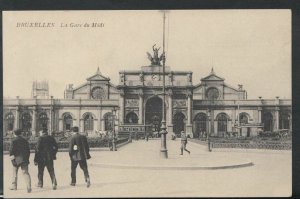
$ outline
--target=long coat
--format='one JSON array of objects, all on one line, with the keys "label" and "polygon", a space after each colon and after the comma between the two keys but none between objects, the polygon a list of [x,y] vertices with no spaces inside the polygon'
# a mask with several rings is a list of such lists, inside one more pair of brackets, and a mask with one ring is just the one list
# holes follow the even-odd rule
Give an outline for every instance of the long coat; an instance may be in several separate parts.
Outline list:
[{"label": "long coat", "polygon": [[27,140],[20,136],[16,136],[18,137],[13,138],[11,142],[9,152],[10,156],[14,156],[13,164],[16,166],[18,166],[24,163],[29,164],[30,150],[29,144]]},{"label": "long coat", "polygon": [[78,133],[76,133],[76,134],[72,136],[70,141],[69,148],[69,154],[70,158],[74,161],[86,160],[91,158],[91,157],[89,153],[89,147],[86,136],[82,135],[81,135]]},{"label": "long coat", "polygon": [[181,143],[183,144],[187,144],[187,137],[185,133],[181,133]]},{"label": "long coat", "polygon": [[46,162],[51,161],[56,159],[56,154],[58,150],[58,146],[56,141],[52,136],[48,135],[43,135],[41,136],[40,136],[37,142],[34,161],[38,163],[41,162]]}]

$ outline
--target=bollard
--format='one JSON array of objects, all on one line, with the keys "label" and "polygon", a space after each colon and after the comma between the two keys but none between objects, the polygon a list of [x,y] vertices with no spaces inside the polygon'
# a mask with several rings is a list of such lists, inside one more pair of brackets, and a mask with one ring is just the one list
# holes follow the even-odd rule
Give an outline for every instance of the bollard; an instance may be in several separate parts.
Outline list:
[{"label": "bollard", "polygon": [[208,141],[208,148],[209,152],[212,152],[212,143],[209,139]]}]

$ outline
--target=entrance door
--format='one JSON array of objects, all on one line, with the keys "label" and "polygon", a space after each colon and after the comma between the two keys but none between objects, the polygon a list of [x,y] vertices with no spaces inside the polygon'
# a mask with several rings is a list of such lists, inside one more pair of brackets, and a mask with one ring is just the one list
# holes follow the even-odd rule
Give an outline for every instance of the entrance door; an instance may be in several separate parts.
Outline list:
[{"label": "entrance door", "polygon": [[183,113],[179,112],[175,114],[173,118],[173,131],[177,136],[177,134],[179,135],[181,131],[184,131],[185,130],[185,126],[184,121],[185,117]]},{"label": "entrance door", "polygon": [[162,118],[162,100],[158,97],[154,97],[150,99],[149,99],[146,104],[145,121],[146,124],[151,124],[152,126],[153,131],[160,131],[161,122]]}]

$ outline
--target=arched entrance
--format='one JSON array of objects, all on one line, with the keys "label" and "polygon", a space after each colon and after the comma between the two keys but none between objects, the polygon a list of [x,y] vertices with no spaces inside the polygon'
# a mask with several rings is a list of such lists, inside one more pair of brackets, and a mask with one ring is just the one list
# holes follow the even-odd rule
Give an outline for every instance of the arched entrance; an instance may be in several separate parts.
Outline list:
[{"label": "arched entrance", "polygon": [[287,113],[282,113],[281,115],[280,113],[279,120],[279,129],[290,129],[290,115]]},{"label": "arched entrance", "polygon": [[44,112],[43,112],[39,114],[38,121],[38,131],[40,131],[44,129],[47,129],[48,125],[48,118],[46,113]]},{"label": "arched entrance", "polygon": [[113,129],[113,124],[114,126],[113,122],[114,118],[113,117],[113,113],[109,112],[105,114],[104,117],[104,130],[107,131],[112,131]]},{"label": "arched entrance", "polygon": [[63,130],[66,131],[70,131],[73,125],[73,119],[70,113],[65,113],[63,116]]},{"label": "arched entrance", "polygon": [[224,136],[224,135],[227,131],[229,117],[228,115],[224,113],[219,113],[221,114],[218,114],[216,118],[217,120],[217,124],[218,136]]},{"label": "arched entrance", "polygon": [[185,115],[181,112],[177,112],[173,117],[173,131],[176,135],[178,134],[179,136],[180,132],[185,130],[185,125],[184,121],[185,119]]},{"label": "arched entrance", "polygon": [[264,130],[265,131],[271,131],[272,133],[273,129],[273,117],[271,113],[270,112],[266,112],[263,116]]},{"label": "arched entrance", "polygon": [[22,114],[20,118],[20,128],[25,132],[31,131],[32,123],[32,118],[30,114],[31,113],[26,112],[22,113]]},{"label": "arched entrance", "polygon": [[198,137],[201,136],[203,137],[207,132],[207,117],[205,113],[199,113],[195,116],[194,121],[194,137]]},{"label": "arched entrance", "polygon": [[12,131],[14,128],[14,121],[15,119],[13,113],[9,112],[11,113],[6,114],[5,119],[4,125],[5,127],[5,135],[7,131]]},{"label": "arched entrance", "polygon": [[154,98],[150,98],[146,103],[145,119],[145,123],[153,125],[153,130],[156,131],[160,131],[161,122],[162,118],[162,99],[161,99],[158,97],[152,97]]},{"label": "arched entrance", "polygon": [[138,123],[138,119],[139,119],[136,113],[132,112],[131,112],[127,114],[125,119],[125,123],[128,124],[137,124]]}]

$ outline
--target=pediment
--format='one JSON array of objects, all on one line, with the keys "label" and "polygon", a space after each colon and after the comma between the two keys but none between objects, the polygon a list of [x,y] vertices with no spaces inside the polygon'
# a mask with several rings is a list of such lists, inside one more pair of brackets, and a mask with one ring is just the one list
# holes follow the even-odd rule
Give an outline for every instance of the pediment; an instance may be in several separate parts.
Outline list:
[{"label": "pediment", "polygon": [[89,81],[109,81],[110,79],[100,74],[96,74],[92,76],[86,79]]}]

